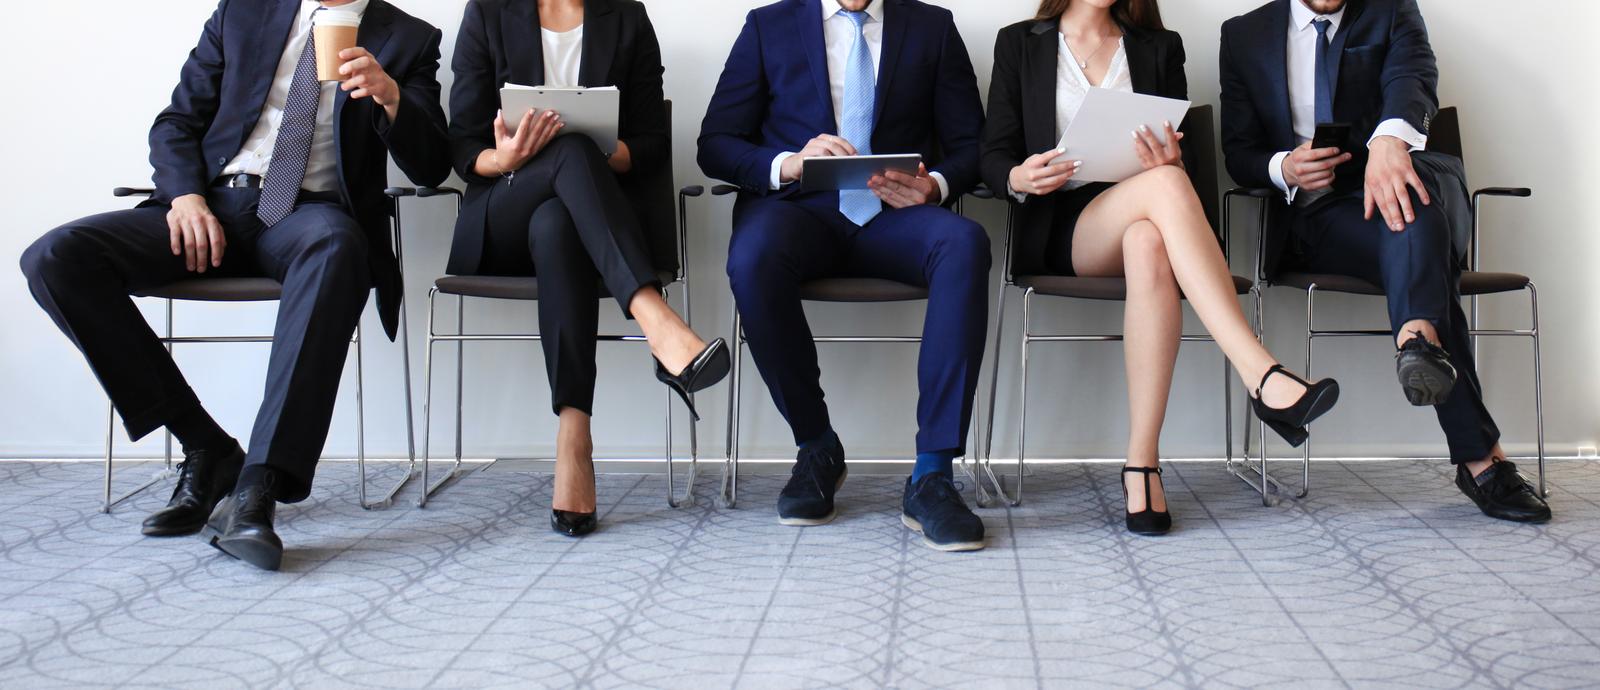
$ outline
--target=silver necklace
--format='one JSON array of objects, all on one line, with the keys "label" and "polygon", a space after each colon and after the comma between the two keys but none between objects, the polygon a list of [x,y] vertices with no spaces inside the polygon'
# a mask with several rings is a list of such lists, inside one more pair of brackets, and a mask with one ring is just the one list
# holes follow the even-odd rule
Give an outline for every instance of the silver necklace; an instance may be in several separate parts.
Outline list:
[{"label": "silver necklace", "polygon": [[[1080,69],[1087,70],[1091,61],[1103,50],[1110,41],[1110,37],[1103,37],[1100,43],[1095,50],[1085,58],[1077,61]],[[1065,35],[1063,32],[1063,37],[1065,40]],[[1070,50],[1070,41],[1068,41]]]}]

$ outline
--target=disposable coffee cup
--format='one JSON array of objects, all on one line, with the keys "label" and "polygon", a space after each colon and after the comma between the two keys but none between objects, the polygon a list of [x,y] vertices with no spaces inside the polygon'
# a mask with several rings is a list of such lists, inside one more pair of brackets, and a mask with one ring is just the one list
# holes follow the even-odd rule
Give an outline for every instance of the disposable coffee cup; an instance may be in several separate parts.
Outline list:
[{"label": "disposable coffee cup", "polygon": [[338,72],[344,61],[339,58],[339,54],[342,50],[357,47],[357,39],[361,16],[352,12],[324,10],[316,13],[313,29],[317,66],[318,80],[323,81],[342,81],[343,76]]}]

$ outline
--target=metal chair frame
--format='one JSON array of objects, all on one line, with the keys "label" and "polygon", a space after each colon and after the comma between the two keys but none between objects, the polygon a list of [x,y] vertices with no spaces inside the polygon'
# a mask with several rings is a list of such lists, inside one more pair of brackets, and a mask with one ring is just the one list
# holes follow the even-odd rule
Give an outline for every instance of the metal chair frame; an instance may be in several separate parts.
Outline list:
[{"label": "metal chair frame", "polygon": [[[358,475],[358,502],[363,509],[370,510],[390,506],[395,495],[412,477],[410,470],[381,498],[373,502],[367,499],[368,478],[366,470],[364,385],[362,347],[362,329],[359,322],[351,341],[355,348],[357,421],[356,428]],[[113,476],[116,409],[108,401],[108,410],[104,472],[102,513],[110,513],[114,507],[142,493],[171,476],[173,468],[173,440],[170,431],[165,432],[165,467],[148,481],[119,497],[113,498]],[[174,336],[174,298],[158,298],[165,301],[165,328],[160,340],[170,354],[176,344],[223,343],[273,343],[272,335],[218,336]],[[408,335],[408,325],[402,300],[400,315],[409,457],[412,468],[416,462],[411,399]],[[392,235],[397,263],[403,267],[403,251],[401,225],[397,207],[391,207]],[[156,190],[146,187],[119,187],[112,190],[115,197],[150,197]],[[391,188],[384,191],[397,205],[399,197],[409,195],[411,191],[404,188]]]}]

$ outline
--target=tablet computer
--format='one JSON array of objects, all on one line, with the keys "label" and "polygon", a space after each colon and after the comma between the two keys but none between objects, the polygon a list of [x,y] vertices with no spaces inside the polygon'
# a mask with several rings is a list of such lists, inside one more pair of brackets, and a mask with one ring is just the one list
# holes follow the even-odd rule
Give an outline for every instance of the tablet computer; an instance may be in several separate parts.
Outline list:
[{"label": "tablet computer", "polygon": [[883,154],[879,155],[838,156],[811,157],[804,160],[801,184],[802,191],[826,191],[867,189],[867,179],[889,170],[896,170],[915,175],[923,159],[920,154]]},{"label": "tablet computer", "polygon": [[533,87],[509,84],[501,89],[502,113],[509,131],[514,133],[524,114],[529,111],[555,110],[565,124],[560,134],[582,134],[590,137],[607,157],[616,151],[618,140],[618,119],[620,103],[620,93],[616,87],[575,88]]}]

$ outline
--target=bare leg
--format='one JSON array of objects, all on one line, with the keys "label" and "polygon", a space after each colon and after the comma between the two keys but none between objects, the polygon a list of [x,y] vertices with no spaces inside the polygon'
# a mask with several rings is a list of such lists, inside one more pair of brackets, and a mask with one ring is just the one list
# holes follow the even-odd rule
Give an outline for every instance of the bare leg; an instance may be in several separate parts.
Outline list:
[{"label": "bare leg", "polygon": [[1419,319],[1408,322],[1402,327],[1396,341],[1396,347],[1402,346],[1419,334],[1428,342],[1437,346],[1441,343],[1436,329],[1430,321]]},{"label": "bare leg", "polygon": [[670,306],[655,288],[647,286],[636,292],[629,303],[629,310],[639,325],[647,340],[652,353],[670,373],[677,374],[683,371],[706,346],[706,342],[697,335]]},{"label": "bare leg", "polygon": [[556,450],[556,465],[552,505],[553,509],[590,514],[596,510],[596,494],[593,461],[593,444],[590,429],[590,416],[582,411],[572,407],[565,407],[560,411]]},{"label": "bare leg", "polygon": [[[1127,465],[1137,467],[1156,467],[1159,459],[1159,438],[1165,415],[1180,341],[1182,318],[1178,288],[1160,231],[1149,221],[1139,221],[1125,230],[1122,245],[1122,263],[1128,286],[1123,332],[1130,415],[1130,432],[1127,453]],[[1123,474],[1127,490],[1129,512],[1141,512],[1150,504],[1159,512],[1167,509],[1161,482],[1150,482],[1150,497],[1145,496],[1143,474]]]}]

